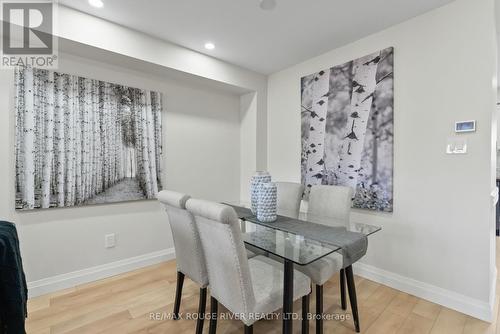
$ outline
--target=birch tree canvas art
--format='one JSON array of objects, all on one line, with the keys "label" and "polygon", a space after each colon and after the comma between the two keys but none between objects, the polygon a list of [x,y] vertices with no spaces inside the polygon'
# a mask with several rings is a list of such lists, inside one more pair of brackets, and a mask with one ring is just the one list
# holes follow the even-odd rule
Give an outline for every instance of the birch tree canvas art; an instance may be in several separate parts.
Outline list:
[{"label": "birch tree canvas art", "polygon": [[301,78],[301,142],[302,146],[301,165],[302,182],[306,187],[305,197],[312,185],[339,185],[351,187],[354,191],[353,207],[391,212],[393,208],[393,48],[388,48],[348,62]]},{"label": "birch tree canvas art", "polygon": [[15,150],[16,172],[16,209],[25,210],[56,207],[67,207],[155,198],[157,193],[161,189],[162,133],[161,121],[162,105],[161,93],[45,70],[29,68],[20,68],[15,71],[16,146]]}]

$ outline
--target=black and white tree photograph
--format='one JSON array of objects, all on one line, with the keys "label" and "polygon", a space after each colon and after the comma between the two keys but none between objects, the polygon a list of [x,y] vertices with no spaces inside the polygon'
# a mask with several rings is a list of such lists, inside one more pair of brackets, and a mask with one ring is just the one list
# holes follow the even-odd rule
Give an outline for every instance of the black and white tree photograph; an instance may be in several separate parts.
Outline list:
[{"label": "black and white tree photograph", "polygon": [[316,72],[301,79],[301,174],[302,182],[306,187],[306,198],[311,185],[339,185],[351,187],[354,191],[353,207],[379,211],[392,212],[393,208],[393,62],[393,48],[388,48],[337,66]]},{"label": "black and white tree photograph", "polygon": [[16,178],[15,184],[16,192],[15,207],[19,210],[90,205],[155,198],[161,187],[162,139],[162,93],[51,71],[22,66],[15,71],[15,94],[16,140],[15,144]]}]

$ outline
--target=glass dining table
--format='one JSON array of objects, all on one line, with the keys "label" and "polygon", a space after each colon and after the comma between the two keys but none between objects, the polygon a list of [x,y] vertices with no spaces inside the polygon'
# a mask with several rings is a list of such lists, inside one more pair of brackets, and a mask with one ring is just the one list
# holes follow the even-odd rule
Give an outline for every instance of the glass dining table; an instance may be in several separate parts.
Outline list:
[{"label": "glass dining table", "polygon": [[[284,265],[283,298],[283,316],[282,333],[289,334],[293,332],[293,301],[294,265],[305,266],[335,252],[342,252],[344,244],[339,242],[346,231],[358,233],[364,236],[369,236],[381,230],[381,227],[367,224],[342,221],[327,217],[304,213],[297,213],[285,210],[278,210],[277,220],[273,222],[260,222],[245,203],[224,203],[233,207],[240,219],[243,240],[245,244],[281,259]],[[352,273],[352,267],[350,263],[345,269]],[[303,326],[302,332],[307,334],[308,328]],[[316,231],[322,232],[314,234],[309,231]]]}]

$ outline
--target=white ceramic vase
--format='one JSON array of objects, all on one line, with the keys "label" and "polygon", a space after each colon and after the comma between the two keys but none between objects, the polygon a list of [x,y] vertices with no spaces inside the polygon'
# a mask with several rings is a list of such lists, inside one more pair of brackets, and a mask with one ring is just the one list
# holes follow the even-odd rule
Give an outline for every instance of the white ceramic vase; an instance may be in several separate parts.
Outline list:
[{"label": "white ceramic vase", "polygon": [[260,183],[267,182],[271,182],[271,176],[268,172],[264,171],[258,171],[252,176],[251,181],[251,210],[254,215],[257,215],[258,205],[260,185]]},{"label": "white ceramic vase", "polygon": [[277,218],[277,188],[276,184],[271,182],[265,183],[260,183],[260,187],[258,203],[257,214],[257,220],[264,222],[274,222]]}]

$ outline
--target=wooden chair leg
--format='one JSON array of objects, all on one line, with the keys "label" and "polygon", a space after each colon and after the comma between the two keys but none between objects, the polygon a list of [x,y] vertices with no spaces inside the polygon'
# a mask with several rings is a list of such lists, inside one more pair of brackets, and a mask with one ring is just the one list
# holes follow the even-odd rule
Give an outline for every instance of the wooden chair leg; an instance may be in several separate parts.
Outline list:
[{"label": "wooden chair leg", "polygon": [[216,334],[217,323],[218,311],[218,301],[213,297],[211,297],[210,321],[209,326],[209,334]]},{"label": "wooden chair leg", "polygon": [[346,310],[347,306],[346,305],[345,283],[345,273],[344,269],[341,269],[340,272],[340,286],[341,302],[341,306],[342,310]]},{"label": "wooden chair leg", "polygon": [[205,315],[206,305],[207,292],[207,288],[200,288],[198,316],[196,327],[196,334],[202,334]]},{"label": "wooden chair leg", "polygon": [[179,311],[181,302],[183,285],[185,275],[181,272],[177,272],[177,277],[176,292],[174,306],[173,315],[173,319],[178,321],[179,317]]},{"label": "wooden chair leg", "polygon": [[321,285],[316,285],[316,334],[323,334],[323,286]]},{"label": "wooden chair leg", "polygon": [[244,334],[253,334],[253,325],[249,326],[246,326],[245,324],[244,329]]},{"label": "wooden chair leg", "polygon": [[310,298],[310,294],[307,295],[302,297],[302,334],[308,334],[309,332],[309,310]]},{"label": "wooden chair leg", "polygon": [[345,268],[345,272],[347,280],[347,284],[353,317],[355,328],[358,333],[360,332],[359,317],[358,313],[357,300],[355,285],[353,272],[352,267],[353,266],[349,266]]}]

